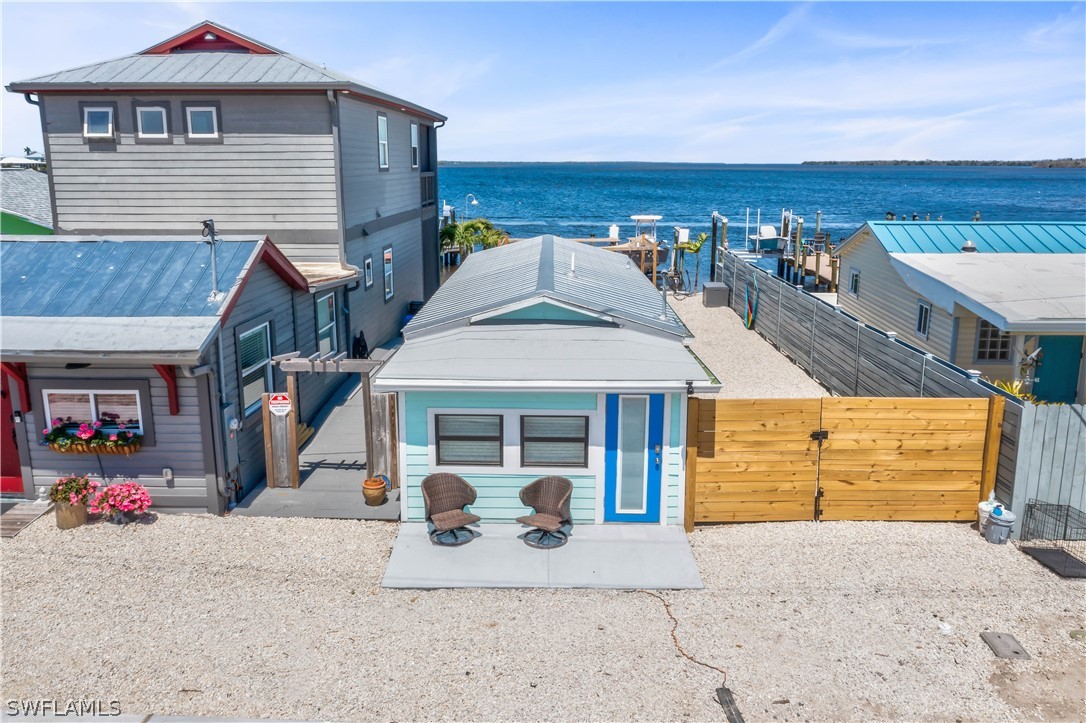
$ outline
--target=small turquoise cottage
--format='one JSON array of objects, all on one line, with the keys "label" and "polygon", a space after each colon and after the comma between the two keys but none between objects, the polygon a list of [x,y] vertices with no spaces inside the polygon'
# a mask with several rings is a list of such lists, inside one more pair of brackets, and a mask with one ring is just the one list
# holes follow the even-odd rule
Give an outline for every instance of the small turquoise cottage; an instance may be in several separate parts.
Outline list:
[{"label": "small turquoise cottage", "polygon": [[572,512],[576,524],[623,523],[682,524],[687,394],[717,392],[720,384],[685,345],[691,335],[659,291],[622,255],[556,237],[542,236],[471,255],[404,330],[405,342],[375,377],[376,391],[397,393],[399,454],[403,488],[401,520],[424,521],[425,511],[419,484],[430,473],[444,471],[461,475],[479,491],[471,510],[486,522],[510,522],[526,512],[518,497],[521,488],[538,477],[557,473],[574,481]]}]

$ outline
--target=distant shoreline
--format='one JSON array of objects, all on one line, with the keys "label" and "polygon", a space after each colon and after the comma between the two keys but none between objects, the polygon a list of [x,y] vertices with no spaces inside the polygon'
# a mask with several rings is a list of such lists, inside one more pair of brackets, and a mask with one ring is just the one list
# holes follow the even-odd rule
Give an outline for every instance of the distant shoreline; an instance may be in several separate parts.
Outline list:
[{"label": "distant shoreline", "polygon": [[439,160],[438,167],[470,166],[475,167],[559,166],[616,166],[635,167],[698,168],[728,166],[954,166],[999,167],[1066,168],[1086,168],[1086,159],[1069,159],[1060,159],[1013,161],[980,161],[958,160],[945,161],[927,160],[876,160],[854,161],[805,161],[798,163],[706,163],[680,162],[640,161],[461,161]]}]

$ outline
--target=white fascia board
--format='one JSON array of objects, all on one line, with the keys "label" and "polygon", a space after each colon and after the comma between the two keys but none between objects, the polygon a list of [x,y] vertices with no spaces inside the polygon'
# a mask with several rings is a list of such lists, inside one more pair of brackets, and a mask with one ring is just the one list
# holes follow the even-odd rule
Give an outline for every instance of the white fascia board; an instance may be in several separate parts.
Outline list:
[{"label": "white fascia board", "polygon": [[[378,376],[374,381],[374,390],[382,392],[405,391],[491,391],[526,390],[556,392],[587,392],[592,391],[644,393],[649,392],[667,393],[687,390],[685,381],[662,381],[658,380],[613,382],[595,381],[559,381],[475,380],[382,378]],[[695,393],[716,394],[722,385],[707,382],[695,381],[693,385]]]},{"label": "white fascia board", "polygon": [[1053,319],[1049,320],[1041,319],[1009,322],[1003,330],[1008,333],[1027,334],[1055,334],[1059,333],[1070,334],[1081,334],[1086,335],[1086,319]]}]

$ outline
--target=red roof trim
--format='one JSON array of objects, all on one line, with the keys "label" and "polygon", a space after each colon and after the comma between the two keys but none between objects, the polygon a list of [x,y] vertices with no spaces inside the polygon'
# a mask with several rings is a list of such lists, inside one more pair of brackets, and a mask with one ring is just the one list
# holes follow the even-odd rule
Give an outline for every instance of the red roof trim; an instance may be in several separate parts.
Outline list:
[{"label": "red roof trim", "polygon": [[[210,32],[216,35],[218,39],[243,48],[254,54],[279,54],[275,50],[240,36],[212,23],[208,22],[202,24],[191,30],[171,38],[141,52],[141,54],[149,55],[154,54],[167,54],[180,47],[194,42],[198,46],[204,44],[202,37],[205,33]],[[216,42],[207,47],[222,47],[222,43]]]},{"label": "red roof trim", "polygon": [[242,293],[258,263],[263,261],[289,285],[294,289],[309,292],[308,282],[305,278],[281,251],[272,243],[269,237],[265,237],[237,286],[233,291],[226,305],[220,315],[220,327],[225,327],[228,318],[241,297]]}]

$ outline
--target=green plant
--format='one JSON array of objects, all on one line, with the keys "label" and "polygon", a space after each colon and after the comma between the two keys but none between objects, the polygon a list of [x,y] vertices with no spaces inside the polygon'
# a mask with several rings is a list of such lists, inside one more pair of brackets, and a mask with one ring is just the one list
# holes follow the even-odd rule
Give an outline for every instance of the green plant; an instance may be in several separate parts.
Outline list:
[{"label": "green plant", "polygon": [[67,475],[56,480],[50,489],[49,498],[55,502],[62,502],[74,505],[81,504],[86,504],[89,498],[100,485],[95,481],[90,480],[86,475]]},{"label": "green plant", "polygon": [[484,218],[478,218],[467,221],[449,224],[440,230],[441,249],[460,249],[464,255],[473,251],[477,245],[487,249],[506,244],[509,238],[505,232],[495,227],[491,222]]},{"label": "green plant", "polygon": [[141,442],[142,435],[127,429],[126,423],[120,421],[116,414],[103,414],[101,418],[91,423],[74,421],[70,418],[54,418],[49,428],[42,430],[42,444],[53,446],[60,450],[66,450],[74,444],[110,449],[136,446]]}]

